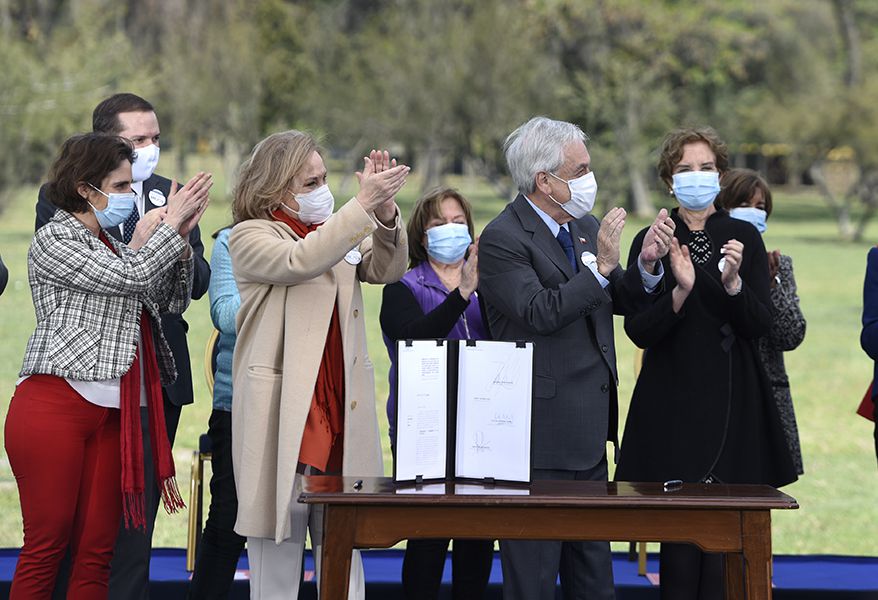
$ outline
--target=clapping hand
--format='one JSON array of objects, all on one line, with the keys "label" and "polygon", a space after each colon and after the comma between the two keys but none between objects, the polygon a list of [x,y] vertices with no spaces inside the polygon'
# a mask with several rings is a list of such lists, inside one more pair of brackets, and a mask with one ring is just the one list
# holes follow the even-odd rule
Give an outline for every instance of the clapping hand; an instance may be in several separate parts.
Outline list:
[{"label": "clapping hand", "polygon": [[458,288],[462,297],[467,301],[478,286],[478,238],[474,243],[469,246],[469,254],[462,268],[460,283]]},{"label": "clapping hand", "polygon": [[742,283],[739,274],[739,270],[742,260],[743,251],[744,247],[743,243],[735,239],[731,239],[721,247],[721,252],[724,256],[725,262],[721,276],[721,280],[726,291],[730,295],[735,295],[740,291]]},{"label": "clapping hand", "polygon": [[777,249],[767,253],[771,287],[774,288],[778,282],[777,278],[779,271],[780,256],[780,251]]},{"label": "clapping hand", "polygon": [[680,245],[678,240],[672,237],[669,247],[671,269],[677,284],[672,292],[672,303],[674,312],[678,313],[682,307],[683,303],[693,288],[695,280],[695,270],[688,247]]},{"label": "clapping hand", "polygon": [[621,234],[625,224],[626,211],[618,207],[611,208],[601,222],[597,240],[597,268],[601,275],[607,278],[618,265],[620,257],[620,246]]},{"label": "clapping hand", "polygon": [[176,180],[172,181],[170,195],[167,201],[166,213],[164,222],[172,227],[185,238],[195,226],[209,203],[209,190],[212,185],[212,174],[203,172],[199,172],[182,187],[178,189]]},{"label": "clapping hand", "polygon": [[675,222],[670,218],[666,209],[662,208],[653,223],[649,228],[644,238],[640,255],[640,260],[645,270],[651,273],[655,274],[655,263],[667,255],[670,248],[670,242],[673,237],[675,229]]},{"label": "clapping hand", "polygon": [[355,197],[366,212],[374,212],[377,218],[386,224],[393,222],[397,211],[395,200],[395,196],[405,183],[411,167],[397,164],[396,159],[391,160],[388,151],[372,150],[369,156],[364,157],[364,166],[363,171],[355,172],[361,188]]},{"label": "clapping hand", "polygon": [[131,250],[138,251],[148,241],[164,218],[166,212],[166,208],[156,208],[145,213],[144,215],[137,223],[128,246]]}]

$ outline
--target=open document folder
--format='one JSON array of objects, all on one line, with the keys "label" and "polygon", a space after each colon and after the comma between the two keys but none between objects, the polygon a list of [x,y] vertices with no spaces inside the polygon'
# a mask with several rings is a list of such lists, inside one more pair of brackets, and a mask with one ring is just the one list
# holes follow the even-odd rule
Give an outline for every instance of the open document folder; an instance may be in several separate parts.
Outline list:
[{"label": "open document folder", "polygon": [[394,479],[400,481],[442,479],[451,477],[469,479],[528,482],[530,474],[533,344],[529,342],[418,340],[400,340],[398,344],[397,431]]}]

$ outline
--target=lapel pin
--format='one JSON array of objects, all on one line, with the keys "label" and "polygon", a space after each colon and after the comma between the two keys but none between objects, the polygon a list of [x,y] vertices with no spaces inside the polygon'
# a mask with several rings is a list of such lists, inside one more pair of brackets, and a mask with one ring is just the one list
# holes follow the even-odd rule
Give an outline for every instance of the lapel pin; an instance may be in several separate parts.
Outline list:
[{"label": "lapel pin", "polygon": [[159,189],[154,189],[149,192],[148,197],[151,203],[152,204],[157,207],[165,206],[167,200],[165,196]]},{"label": "lapel pin", "polygon": [[352,265],[358,265],[362,260],[362,254],[356,247],[347,253],[344,258],[346,262]]}]

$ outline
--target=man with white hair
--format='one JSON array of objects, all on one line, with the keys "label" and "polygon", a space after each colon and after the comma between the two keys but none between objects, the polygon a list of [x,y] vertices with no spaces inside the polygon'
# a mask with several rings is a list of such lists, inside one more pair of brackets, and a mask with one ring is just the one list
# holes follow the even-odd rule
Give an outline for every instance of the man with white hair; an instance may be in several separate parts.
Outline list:
[{"label": "man with white hair", "polygon": [[[533,420],[531,461],[532,479],[607,480],[606,441],[617,445],[617,374],[614,348],[613,315],[635,312],[652,301],[652,294],[662,283],[663,272],[660,260],[667,253],[675,225],[663,208],[647,233],[636,269],[623,270],[619,265],[619,246],[626,215],[623,208],[612,208],[601,222],[591,214],[598,188],[581,128],[569,123],[536,116],[510,134],[504,146],[509,170],[519,190],[518,196],[486,227],[479,240],[480,291],[485,301],[491,335],[496,340],[530,340],[534,341]],[[560,574],[565,598],[614,598],[614,589],[609,542],[501,541],[504,600],[554,599],[556,577]]]}]

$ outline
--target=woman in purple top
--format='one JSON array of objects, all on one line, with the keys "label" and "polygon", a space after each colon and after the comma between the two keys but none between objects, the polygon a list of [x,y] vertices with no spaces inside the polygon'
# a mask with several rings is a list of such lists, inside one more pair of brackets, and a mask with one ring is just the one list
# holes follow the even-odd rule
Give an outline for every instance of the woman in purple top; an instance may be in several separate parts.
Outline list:
[{"label": "woman in purple top", "polygon": [[[396,413],[396,341],[402,339],[487,339],[488,335],[478,297],[477,244],[473,243],[473,224],[469,202],[455,190],[446,188],[430,192],[418,201],[408,222],[410,269],[400,281],[384,288],[380,317],[383,336],[391,360],[390,387],[387,409],[390,428],[391,448],[395,447]],[[433,599],[438,597],[449,539],[409,540],[403,563],[402,582],[406,598]],[[455,540],[452,553],[452,597],[456,600],[482,598],[488,583],[493,557],[493,540]]]}]

